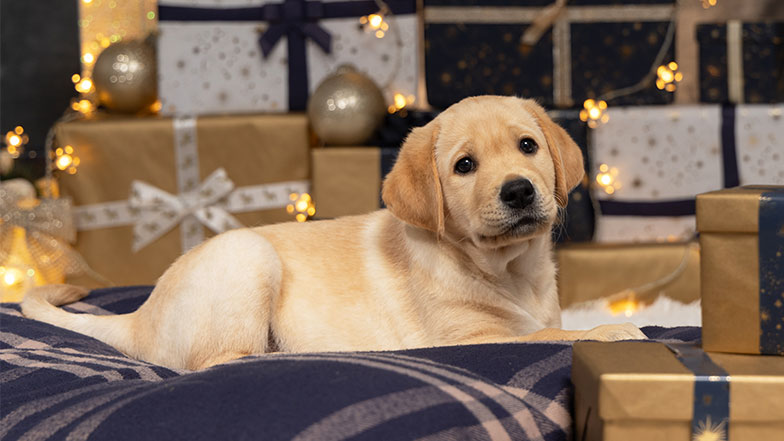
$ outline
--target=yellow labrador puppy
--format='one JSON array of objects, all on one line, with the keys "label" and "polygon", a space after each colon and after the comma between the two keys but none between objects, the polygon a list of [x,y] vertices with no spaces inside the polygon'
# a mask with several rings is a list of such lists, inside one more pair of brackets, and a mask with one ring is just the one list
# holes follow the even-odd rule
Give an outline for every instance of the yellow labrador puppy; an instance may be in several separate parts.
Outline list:
[{"label": "yellow labrador puppy", "polygon": [[646,338],[634,325],[605,325],[589,331],[561,331],[550,231],[570,190],[584,177],[581,151],[564,130],[552,122],[535,102],[511,97],[484,96],[465,99],[409,135],[394,167],[383,184],[383,198],[388,208],[366,215],[300,224],[288,223],[230,231],[215,237],[183,255],[163,274],[148,300],[134,313],[111,316],[73,314],[55,307],[82,298],[88,291],[68,285],[41,287],[29,292],[21,305],[24,315],[95,337],[136,358],[169,367],[199,369],[250,354],[273,352],[384,350],[473,343],[587,339],[610,340]]}]

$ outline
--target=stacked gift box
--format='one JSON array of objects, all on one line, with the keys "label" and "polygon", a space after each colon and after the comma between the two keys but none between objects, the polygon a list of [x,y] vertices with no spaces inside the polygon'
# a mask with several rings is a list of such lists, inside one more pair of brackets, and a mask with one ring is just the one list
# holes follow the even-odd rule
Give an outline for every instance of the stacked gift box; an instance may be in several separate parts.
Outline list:
[{"label": "stacked gift box", "polygon": [[702,256],[700,276],[702,281],[702,344],[686,343],[623,342],[617,343],[579,342],[575,344],[572,378],[575,387],[576,437],[587,440],[720,439],[779,439],[784,431],[784,402],[780,399],[784,386],[784,272],[784,186],[744,186],[704,193],[697,197],[696,209]]}]

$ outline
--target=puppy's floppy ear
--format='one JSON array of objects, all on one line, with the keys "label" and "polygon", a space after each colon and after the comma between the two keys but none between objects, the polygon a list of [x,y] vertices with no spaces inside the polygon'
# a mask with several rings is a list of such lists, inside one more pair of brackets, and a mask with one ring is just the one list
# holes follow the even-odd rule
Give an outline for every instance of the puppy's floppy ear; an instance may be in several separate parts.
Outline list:
[{"label": "puppy's floppy ear", "polygon": [[435,145],[439,129],[437,121],[433,121],[425,126],[413,130],[405,140],[394,166],[383,182],[382,199],[393,215],[405,222],[440,234],[444,232],[444,205],[442,189],[436,165],[435,150]]},{"label": "puppy's floppy ear", "polygon": [[562,207],[567,206],[569,192],[580,183],[584,175],[583,156],[581,150],[565,130],[551,120],[542,107],[532,101],[525,101],[526,106],[537,119],[541,129],[544,133],[554,165],[555,173],[555,195],[557,203]]}]

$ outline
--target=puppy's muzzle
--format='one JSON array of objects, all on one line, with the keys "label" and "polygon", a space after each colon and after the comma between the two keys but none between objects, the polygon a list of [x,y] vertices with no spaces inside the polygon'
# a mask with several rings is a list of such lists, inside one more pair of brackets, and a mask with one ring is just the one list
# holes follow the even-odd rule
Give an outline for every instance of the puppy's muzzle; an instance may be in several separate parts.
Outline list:
[{"label": "puppy's muzzle", "polygon": [[503,184],[499,196],[500,200],[508,207],[512,209],[522,209],[527,207],[532,204],[536,196],[536,192],[532,183],[527,179],[522,178],[509,181]]}]

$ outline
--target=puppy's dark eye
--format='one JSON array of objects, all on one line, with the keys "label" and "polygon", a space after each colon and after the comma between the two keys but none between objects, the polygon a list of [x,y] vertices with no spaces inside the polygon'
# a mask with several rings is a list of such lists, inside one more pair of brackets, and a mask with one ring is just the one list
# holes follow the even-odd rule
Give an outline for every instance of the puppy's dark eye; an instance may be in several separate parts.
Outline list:
[{"label": "puppy's dark eye", "polygon": [[528,154],[532,154],[536,152],[538,148],[537,143],[533,139],[529,138],[524,138],[520,140],[520,149],[523,153]]},{"label": "puppy's dark eye", "polygon": [[468,157],[464,157],[456,162],[454,169],[456,173],[461,174],[467,174],[476,169],[476,165],[472,158]]}]

